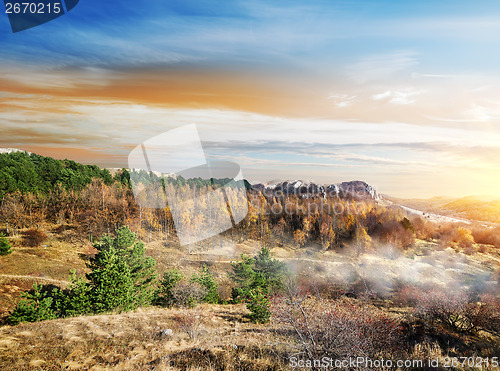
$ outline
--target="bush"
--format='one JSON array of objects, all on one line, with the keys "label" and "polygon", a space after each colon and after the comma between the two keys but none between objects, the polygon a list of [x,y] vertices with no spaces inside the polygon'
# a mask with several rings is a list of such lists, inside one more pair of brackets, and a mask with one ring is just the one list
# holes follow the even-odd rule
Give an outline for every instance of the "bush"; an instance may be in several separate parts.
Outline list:
[{"label": "bush", "polygon": [[35,283],[30,291],[21,293],[21,300],[10,315],[8,319],[9,322],[14,325],[24,322],[32,322],[58,318],[57,312],[54,309],[54,300],[52,296],[58,293],[47,289],[44,285],[39,285]]},{"label": "bush", "polygon": [[195,282],[179,282],[172,290],[172,295],[175,305],[182,307],[194,307],[199,304],[202,300],[207,294],[207,290],[202,286]]},{"label": "bush", "polygon": [[440,323],[452,330],[460,332],[474,332],[480,329],[491,332],[500,332],[500,299],[492,295],[484,294],[481,296],[474,297],[461,290],[442,290],[437,288],[425,289],[413,286],[405,285],[398,290],[394,297],[395,304],[414,307],[414,314],[419,318],[434,324]]},{"label": "bush", "polygon": [[481,244],[493,245],[498,248],[500,248],[500,226],[494,229],[480,226],[473,228],[471,232],[475,242]]},{"label": "bush", "polygon": [[423,240],[430,240],[435,237],[435,231],[436,227],[434,223],[430,222],[419,216],[412,216],[411,221],[412,225],[414,229],[416,238]]},{"label": "bush", "polygon": [[206,291],[206,295],[201,300],[206,303],[217,304],[221,302],[221,300],[218,291],[218,285],[209,269],[206,265],[203,265],[199,276],[193,275],[191,281],[197,283],[203,287],[204,287]]},{"label": "bush", "polygon": [[175,303],[173,291],[175,286],[181,281],[183,277],[177,269],[173,269],[164,273],[163,278],[160,283],[158,289],[155,294],[155,304],[157,305],[170,307]]},{"label": "bush", "polygon": [[417,299],[421,293],[419,289],[411,285],[403,285],[396,291],[393,297],[393,302],[397,305],[408,307],[415,307],[417,304]]},{"label": "bush", "polygon": [[375,233],[383,243],[392,245],[398,247],[402,249],[406,248],[411,245],[415,242],[415,228],[408,218],[404,218],[400,221],[394,220],[389,220],[379,224],[375,229]]},{"label": "bush", "polygon": [[299,348],[294,351],[303,352],[309,359],[319,359],[324,356],[339,359],[344,359],[361,356],[374,358],[383,355],[387,357],[395,357],[401,349],[399,345],[402,338],[399,323],[377,308],[344,297],[336,300],[327,300],[316,297],[307,297],[298,290],[290,290],[286,296],[276,296],[273,300],[271,308],[273,321],[290,326],[297,339]]},{"label": "bush", "polygon": [[467,310],[471,308],[469,305],[469,297],[465,292],[460,290],[446,291],[438,289],[424,290],[416,290],[416,297],[415,312],[416,316],[433,323],[440,323],[453,330],[463,332],[469,332],[474,330],[475,326],[467,316]]},{"label": "bush", "polygon": [[6,236],[2,234],[0,234],[0,256],[4,256],[9,254],[12,253],[12,246]]},{"label": "bush", "polygon": [[207,318],[208,316],[203,314],[202,312],[197,309],[189,309],[181,312],[175,315],[174,318],[175,321],[179,330],[186,332],[190,340],[194,341],[194,340],[198,339],[200,333],[200,329],[203,323]]},{"label": "bush", "polygon": [[474,243],[474,239],[472,235],[470,230],[462,227],[458,227],[455,234],[455,240],[459,245],[460,247],[465,248],[471,248]]},{"label": "bush", "polygon": [[41,245],[45,240],[46,242],[47,237],[46,233],[40,230],[34,229],[29,229],[24,232],[24,236],[23,237],[25,245],[31,247],[37,247]]},{"label": "bush", "polygon": [[464,315],[472,325],[474,330],[480,328],[491,333],[495,333],[496,335],[500,335],[500,298],[485,294],[481,297],[479,302],[469,303],[466,308]]}]

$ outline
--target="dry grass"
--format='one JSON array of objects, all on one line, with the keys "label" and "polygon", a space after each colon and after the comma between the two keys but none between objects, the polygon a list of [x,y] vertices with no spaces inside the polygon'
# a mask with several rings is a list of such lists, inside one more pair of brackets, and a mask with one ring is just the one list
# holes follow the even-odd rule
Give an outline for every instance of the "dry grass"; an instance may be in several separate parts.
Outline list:
[{"label": "dry grass", "polygon": [[[268,332],[267,327],[250,324],[244,316],[246,310],[244,306],[200,305],[202,320],[191,340],[187,331],[179,326],[178,318],[182,311],[175,309],[148,308],[125,314],[78,317],[0,328],[0,369],[11,370],[41,369],[46,370],[70,369],[163,370],[257,370],[287,369],[282,352],[291,337]],[[429,279],[443,280],[441,276],[433,276],[438,273],[448,271],[451,278],[461,280],[463,275],[473,275],[482,270],[492,271],[500,267],[500,250],[488,245],[473,245],[473,254],[467,255],[461,248],[445,249],[434,242],[418,241],[401,256],[389,256],[386,252],[377,251],[371,256],[362,256],[360,262],[355,262],[348,249],[322,252],[320,246],[313,245],[299,250],[293,245],[273,248],[273,255],[284,261],[304,279],[352,279],[354,266],[365,279],[374,276],[382,283],[384,277],[392,278],[401,275],[401,263],[406,261],[412,279],[418,274]],[[21,237],[12,239],[15,252],[0,259],[0,316],[5,315],[18,301],[19,293],[30,288],[34,282],[49,283],[64,287],[68,282],[70,269],[76,269],[80,273],[85,272],[84,254],[89,252],[90,243],[75,237],[70,230],[48,233],[48,239],[41,248],[24,248]],[[188,277],[205,264],[209,266],[222,286],[228,288],[230,262],[238,259],[241,253],[253,255],[261,248],[258,241],[247,241],[204,254],[189,254],[174,241],[156,241],[147,243],[147,254],[155,258],[159,274],[175,266]],[[441,350],[434,345],[422,345],[412,351],[417,354],[442,356]],[[161,331],[169,328],[175,332],[172,338],[159,337]],[[384,310],[402,310],[383,300]],[[457,269],[461,267],[467,268],[462,275]],[[227,299],[230,292],[221,295]]]},{"label": "dry grass", "polygon": [[[203,320],[195,340],[179,327],[176,319],[180,315],[185,315],[185,309],[171,309],[149,308],[123,314],[80,317],[40,322],[0,328],[0,361],[3,369],[14,370],[38,369],[48,370],[69,369],[158,370],[259,370],[280,369],[285,367],[266,344],[270,344],[270,336],[265,327],[251,324],[244,317],[246,311],[243,305],[228,306],[202,305],[196,311],[203,314]],[[173,329],[173,337],[163,337],[159,334],[165,329]]]}]

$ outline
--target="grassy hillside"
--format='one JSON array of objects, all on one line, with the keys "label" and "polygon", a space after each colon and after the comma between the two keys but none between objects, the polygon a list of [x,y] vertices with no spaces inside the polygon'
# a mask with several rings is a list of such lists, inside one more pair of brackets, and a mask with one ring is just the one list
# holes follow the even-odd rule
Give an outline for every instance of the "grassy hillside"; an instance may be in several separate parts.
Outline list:
[{"label": "grassy hillside", "polygon": [[[296,351],[297,344],[290,327],[274,319],[268,325],[253,325],[245,316],[248,312],[244,305],[213,305],[203,304],[194,309],[178,308],[142,308],[130,313],[97,315],[53,320],[0,328],[0,361],[8,370],[43,369],[86,369],[217,370],[256,370],[289,369],[289,355]],[[491,290],[498,290],[498,277],[494,275],[500,264],[500,252],[492,246],[474,245],[475,254],[466,254],[460,247],[444,249],[434,242],[418,240],[404,252],[396,250],[377,250],[357,257],[353,250],[323,251],[320,245],[310,245],[300,249],[289,243],[272,249],[273,254],[293,269],[302,285],[306,285],[311,293],[318,290],[325,299],[371,309],[409,327],[407,334],[417,343],[405,351],[406,357],[439,358],[454,354],[493,356],[500,343],[499,338],[483,332],[471,335],[456,333],[438,324],[427,328],[412,320],[413,312],[400,288],[416,281],[434,286],[485,282]],[[45,247],[23,248],[21,239],[14,240],[15,253],[2,258],[1,304],[4,309],[12,307],[20,291],[35,281],[64,286],[70,269],[75,267],[84,272],[85,257],[93,252],[88,241],[77,242],[71,231],[55,231],[50,232]],[[158,240],[147,243],[147,254],[156,258],[159,272],[176,266],[187,275],[197,272],[203,264],[208,264],[221,285],[221,296],[229,297],[227,273],[230,269],[230,262],[236,260],[241,253],[252,255],[259,251],[260,241],[250,240],[210,252],[190,254],[174,241],[167,243]],[[167,329],[174,331],[172,336],[163,337],[160,332]]]},{"label": "grassy hillside", "polygon": [[400,199],[389,197],[388,198],[399,204],[424,211],[448,216],[461,218],[473,221],[496,223],[500,223],[500,200],[496,200],[492,197],[478,196],[473,196],[456,199],[441,197],[436,197],[428,199]]}]

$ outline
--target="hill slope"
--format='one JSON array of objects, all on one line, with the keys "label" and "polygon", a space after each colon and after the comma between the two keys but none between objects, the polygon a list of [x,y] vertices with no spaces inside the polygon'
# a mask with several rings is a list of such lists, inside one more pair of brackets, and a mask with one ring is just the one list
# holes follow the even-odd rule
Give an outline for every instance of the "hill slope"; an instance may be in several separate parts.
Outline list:
[{"label": "hill slope", "polygon": [[0,197],[8,193],[19,190],[22,192],[35,192],[37,191],[46,192],[54,188],[57,184],[61,184],[64,188],[76,190],[80,189],[90,183],[93,178],[103,179],[106,184],[113,184],[113,179],[109,171],[105,169],[101,169],[95,165],[83,165],[68,159],[62,160],[58,160],[23,151],[8,151],[4,153],[0,153]]}]

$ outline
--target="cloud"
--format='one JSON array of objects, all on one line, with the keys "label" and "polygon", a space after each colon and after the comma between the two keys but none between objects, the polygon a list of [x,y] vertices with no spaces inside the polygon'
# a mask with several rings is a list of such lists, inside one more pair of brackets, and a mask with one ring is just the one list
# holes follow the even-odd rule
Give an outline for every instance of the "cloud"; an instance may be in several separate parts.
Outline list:
[{"label": "cloud", "polygon": [[328,97],[328,99],[333,99],[335,106],[336,106],[340,108],[351,106],[354,102],[356,98],[356,94],[351,96],[347,94],[333,94]]},{"label": "cloud", "polygon": [[[28,94],[0,92],[0,124],[2,128],[1,147],[17,147],[43,154],[80,160],[87,158],[99,164],[113,163],[113,167],[127,166],[127,155],[132,148],[149,138],[185,124],[196,123],[208,157],[239,162],[243,168],[245,176],[250,173],[253,179],[274,178],[278,174],[286,178],[297,176],[320,179],[367,179],[369,174],[383,189],[388,189],[387,179],[406,177],[457,174],[473,179],[478,171],[498,173],[500,169],[500,132],[476,125],[469,128],[459,128],[441,124],[424,127],[405,123],[382,123],[335,120],[320,118],[293,118],[265,115],[233,110],[179,108],[102,99],[64,98],[41,94]],[[395,98],[392,93],[383,99],[389,100]],[[488,179],[483,175],[481,181],[487,184]]]},{"label": "cloud", "polygon": [[382,93],[372,95],[372,99],[376,101],[385,100],[389,103],[397,105],[405,105],[412,104],[417,101],[413,98],[426,92],[426,89],[418,89],[408,88],[402,91],[391,91],[389,90]]},{"label": "cloud", "polygon": [[417,53],[413,51],[398,51],[393,53],[367,56],[347,67],[347,75],[353,80],[358,83],[364,83],[394,78],[396,75],[406,71],[409,73],[409,69],[418,65],[419,63],[416,57]]},{"label": "cloud", "polygon": [[92,67],[87,67],[69,70],[58,70],[43,68],[45,67],[4,65],[0,69],[1,75],[0,79],[27,87],[33,88],[58,89],[74,89],[84,87],[104,87],[117,80],[124,78],[123,73],[102,68]]}]

